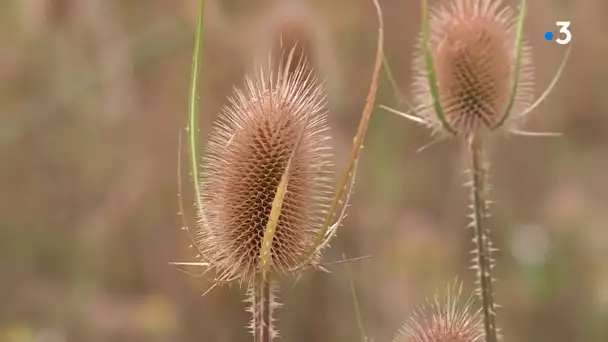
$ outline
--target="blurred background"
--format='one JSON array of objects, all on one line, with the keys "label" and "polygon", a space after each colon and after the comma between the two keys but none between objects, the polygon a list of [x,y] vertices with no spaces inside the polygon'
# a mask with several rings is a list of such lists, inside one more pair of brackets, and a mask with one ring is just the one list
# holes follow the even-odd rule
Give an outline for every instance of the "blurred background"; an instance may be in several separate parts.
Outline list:
[{"label": "blurred background", "polygon": [[[201,297],[210,280],[180,272],[168,262],[195,260],[186,234],[180,230],[177,178],[178,134],[186,123],[189,75],[198,0],[3,0],[0,9],[0,342],[249,341],[243,289],[223,287]],[[558,32],[554,21],[571,20],[573,52],[563,77],[548,100],[531,115],[525,130],[563,132],[562,138],[499,137],[493,143],[493,238],[500,250],[496,269],[498,321],[508,342],[608,342],[608,116],[608,77],[607,2],[602,0],[530,0],[525,31],[533,47],[539,95],[547,87],[567,48],[543,39],[546,31]],[[456,141],[442,142],[418,154],[416,150],[430,141],[428,130],[377,108],[368,133],[350,213],[324,260],[371,255],[371,259],[331,267],[333,273],[307,272],[297,283],[287,278],[280,293],[283,305],[278,314],[278,326],[284,341],[355,341],[359,339],[349,285],[355,281],[367,334],[375,341],[389,341],[414,308],[458,276],[469,292],[475,275],[470,269],[471,231],[466,229],[467,199],[461,147]],[[250,67],[277,46],[280,36],[300,42],[321,76],[327,79],[337,170],[341,171],[368,91],[376,41],[377,23],[371,0],[292,1],[207,0],[205,45],[201,99],[201,133],[203,141],[216,114]],[[408,96],[412,48],[420,27],[419,1],[381,0],[386,28],[385,52],[401,90]],[[384,73],[376,103],[403,109]],[[193,224],[192,193],[184,170],[185,217]]]}]

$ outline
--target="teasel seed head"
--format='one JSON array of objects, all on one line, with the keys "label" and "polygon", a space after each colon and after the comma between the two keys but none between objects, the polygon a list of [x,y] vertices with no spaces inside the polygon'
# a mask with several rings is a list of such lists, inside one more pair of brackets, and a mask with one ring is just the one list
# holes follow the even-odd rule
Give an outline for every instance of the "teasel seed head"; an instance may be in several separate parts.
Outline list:
[{"label": "teasel seed head", "polygon": [[471,313],[471,307],[473,304],[473,297],[469,296],[467,300],[462,300],[462,285],[458,282],[452,282],[443,296],[436,297],[419,308],[409,320],[399,331],[394,338],[393,342],[481,342],[484,336],[483,329],[483,323],[480,310]]},{"label": "teasel seed head", "polygon": [[[199,228],[199,243],[209,262],[217,271],[219,280],[237,279],[250,281],[258,269],[261,245],[277,189],[290,157],[289,179],[271,250],[271,271],[281,273],[298,265],[302,257],[314,241],[327,213],[327,208],[332,196],[332,166],[324,89],[317,81],[304,59],[300,60],[292,73],[293,58],[288,58],[275,72],[262,70],[246,79],[245,90],[236,90],[230,101],[231,105],[223,110],[210,136],[202,170],[203,203],[206,211],[208,224]],[[319,254],[317,250],[313,258],[318,259]]]},{"label": "teasel seed head", "polygon": [[510,8],[502,6],[502,0],[452,0],[449,5],[441,5],[431,10],[429,21],[430,30],[428,44],[434,63],[437,86],[438,101],[442,109],[442,120],[433,105],[434,100],[429,83],[429,74],[424,53],[424,47],[421,39],[413,63],[414,74],[413,93],[417,111],[436,133],[448,131],[453,135],[464,136],[496,129],[505,122],[504,117],[512,112],[520,112],[528,108],[533,102],[533,72],[530,46],[523,42],[521,61],[513,105],[509,106],[516,72],[517,16]]}]

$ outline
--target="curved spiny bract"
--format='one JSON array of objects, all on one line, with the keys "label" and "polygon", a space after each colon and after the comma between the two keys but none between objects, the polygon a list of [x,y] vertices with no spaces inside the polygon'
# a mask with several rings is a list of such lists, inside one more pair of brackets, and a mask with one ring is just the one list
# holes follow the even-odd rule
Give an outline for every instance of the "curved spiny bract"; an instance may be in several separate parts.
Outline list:
[{"label": "curved spiny bract", "polygon": [[[453,0],[450,5],[440,5],[432,10],[430,16],[430,33],[429,46],[434,62],[438,88],[438,97],[445,119],[456,135],[463,136],[493,130],[499,124],[508,107],[515,75],[517,34],[517,17],[510,8],[502,6],[502,0]],[[414,78],[413,85],[413,94],[417,110],[436,133],[441,133],[443,129],[441,121],[435,112],[430,88],[427,68],[423,52],[424,47],[420,41],[413,63]],[[515,99],[510,111],[514,113],[522,112],[532,104],[534,84],[531,49],[524,43]]]},{"label": "curved spiny bract", "polygon": [[471,295],[467,300],[462,300],[462,286],[456,286],[455,282],[448,289],[444,296],[440,297],[436,297],[433,301],[429,301],[424,305],[419,307],[413,315],[403,327],[399,330],[392,342],[481,342],[483,339],[483,326],[480,311],[471,312],[471,307],[473,303]]},{"label": "curved spiny bract", "polygon": [[[220,280],[236,279],[250,281],[258,269],[260,248],[277,188],[292,153],[293,157],[289,171],[289,181],[271,250],[271,271],[279,273],[296,266],[315,238],[327,212],[327,207],[332,195],[331,156],[324,89],[317,81],[304,61],[300,61],[295,69],[290,66],[290,58],[275,73],[261,71],[246,78],[245,90],[236,90],[230,101],[231,105],[223,110],[210,136],[203,164],[203,201],[209,224],[199,228],[199,244]],[[297,151],[293,151],[300,137],[301,141]]]}]

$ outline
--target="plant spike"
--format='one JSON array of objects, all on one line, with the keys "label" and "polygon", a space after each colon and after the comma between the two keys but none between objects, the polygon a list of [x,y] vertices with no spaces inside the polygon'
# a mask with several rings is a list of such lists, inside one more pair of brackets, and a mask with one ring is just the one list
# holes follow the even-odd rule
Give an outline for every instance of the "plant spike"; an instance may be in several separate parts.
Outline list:
[{"label": "plant spike", "polygon": [[386,106],[382,105],[379,106],[379,107],[388,111],[394,114],[396,114],[409,120],[419,124],[427,124],[427,123],[423,118],[408,113],[402,112]]}]

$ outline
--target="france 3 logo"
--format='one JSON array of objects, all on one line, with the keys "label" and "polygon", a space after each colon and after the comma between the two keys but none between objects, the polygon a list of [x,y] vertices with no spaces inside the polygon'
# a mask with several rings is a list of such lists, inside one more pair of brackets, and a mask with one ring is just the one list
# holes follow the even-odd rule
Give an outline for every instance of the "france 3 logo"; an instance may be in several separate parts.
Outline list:
[{"label": "france 3 logo", "polygon": [[555,40],[559,44],[564,45],[569,44],[572,38],[572,34],[570,30],[571,21],[557,21],[555,25],[559,27],[559,33],[557,36],[551,31],[547,31],[544,36],[546,40],[550,41]]}]

